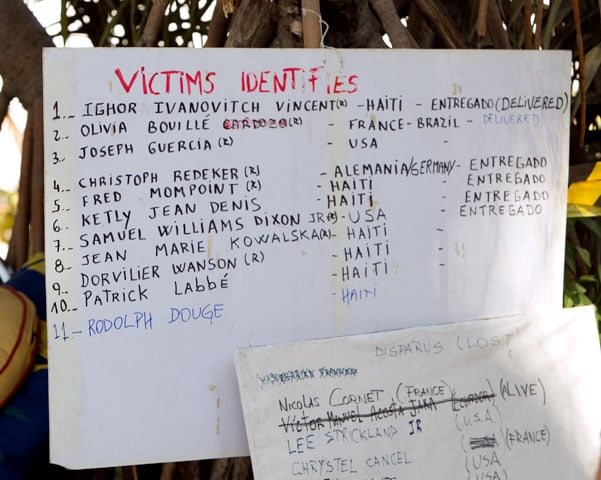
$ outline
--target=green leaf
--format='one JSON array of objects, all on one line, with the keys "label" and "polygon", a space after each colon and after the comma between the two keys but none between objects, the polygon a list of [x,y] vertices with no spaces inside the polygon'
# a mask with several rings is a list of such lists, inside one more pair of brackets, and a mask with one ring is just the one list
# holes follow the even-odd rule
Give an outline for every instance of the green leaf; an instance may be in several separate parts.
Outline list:
[{"label": "green leaf", "polygon": [[592,302],[583,292],[579,297],[578,305],[591,305],[592,303]]},{"label": "green leaf", "polygon": [[587,267],[591,267],[591,263],[590,252],[586,249],[582,247],[576,246],[575,247],[575,248],[579,255],[582,260],[583,260]]},{"label": "green leaf", "polygon": [[566,246],[565,259],[565,263],[567,267],[570,272],[575,272],[576,268],[575,259],[574,248],[571,244]]},{"label": "green leaf", "polygon": [[586,288],[579,283],[578,282],[574,282],[574,290],[579,294],[583,294],[586,292]]},{"label": "green leaf", "polygon": [[597,218],[582,218],[582,224],[587,228],[599,239],[601,239],[601,225],[597,220]]},{"label": "green leaf", "polygon": [[568,294],[565,294],[564,296],[564,300],[563,305],[564,303],[564,308],[570,308],[574,306],[574,302],[573,301]]}]

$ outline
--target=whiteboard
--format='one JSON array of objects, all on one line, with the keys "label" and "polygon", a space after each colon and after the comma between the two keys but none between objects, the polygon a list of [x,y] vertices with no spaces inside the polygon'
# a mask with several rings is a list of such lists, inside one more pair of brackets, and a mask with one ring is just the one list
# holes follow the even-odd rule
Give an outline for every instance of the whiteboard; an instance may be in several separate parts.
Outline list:
[{"label": "whiteboard", "polygon": [[411,51],[115,49],[72,50],[51,48],[44,53],[46,237],[52,462],[75,468],[243,455],[248,453],[234,371],[233,352],[237,347],[377,331],[408,326],[514,314],[561,306],[568,155],[570,52]]},{"label": "whiteboard", "polygon": [[341,478],[350,479],[511,479],[558,478],[576,480],[594,480],[601,446],[601,418],[598,407],[601,397],[601,386],[597,374],[601,361],[594,308],[590,307],[539,314],[466,322],[304,342],[240,349],[236,361],[255,478],[264,480]]}]

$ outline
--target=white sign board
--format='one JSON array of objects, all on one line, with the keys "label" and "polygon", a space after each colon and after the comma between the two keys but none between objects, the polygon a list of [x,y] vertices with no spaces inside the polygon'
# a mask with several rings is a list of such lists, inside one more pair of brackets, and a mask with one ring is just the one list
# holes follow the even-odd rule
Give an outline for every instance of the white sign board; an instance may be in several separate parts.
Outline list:
[{"label": "white sign board", "polygon": [[382,330],[418,324],[506,315],[561,306],[569,118],[570,52],[504,52],[279,50],[103,49],[84,50],[48,49],[44,57],[45,128],[51,443],[51,461],[75,468],[241,455],[247,452],[232,355],[236,347]]},{"label": "white sign board", "polygon": [[553,313],[459,323],[264,347],[245,348],[238,352],[236,361],[255,478],[264,480],[341,478],[348,479],[482,479],[521,480],[539,478],[594,480],[601,447],[601,415],[598,407],[601,397],[599,344],[593,307]]}]

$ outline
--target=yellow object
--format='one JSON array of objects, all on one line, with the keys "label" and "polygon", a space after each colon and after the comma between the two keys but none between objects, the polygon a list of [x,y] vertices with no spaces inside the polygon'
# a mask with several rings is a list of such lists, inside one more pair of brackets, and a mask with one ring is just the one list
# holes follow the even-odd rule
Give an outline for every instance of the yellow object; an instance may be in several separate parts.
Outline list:
[{"label": "yellow object", "polygon": [[2,407],[15,391],[30,371],[39,345],[40,323],[33,303],[21,293],[9,286],[0,286],[0,407]]},{"label": "yellow object", "polygon": [[568,189],[568,217],[584,217],[597,216],[601,215],[601,201],[599,200],[601,196],[601,162],[596,162],[592,168],[591,172],[585,180],[571,183]]}]

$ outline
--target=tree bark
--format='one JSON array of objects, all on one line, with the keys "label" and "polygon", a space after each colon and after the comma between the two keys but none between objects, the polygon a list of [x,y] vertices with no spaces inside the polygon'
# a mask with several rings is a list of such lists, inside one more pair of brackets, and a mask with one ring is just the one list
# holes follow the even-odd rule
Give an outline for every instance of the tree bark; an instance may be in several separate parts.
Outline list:
[{"label": "tree bark", "polygon": [[413,0],[413,2],[433,30],[441,37],[447,48],[467,48],[464,39],[444,7],[440,0]]},{"label": "tree bark", "polygon": [[412,35],[418,44],[419,48],[428,49],[434,47],[436,36],[435,32],[431,29],[419,10],[415,5],[411,5],[409,14],[408,27]]},{"label": "tree bark", "polygon": [[418,47],[417,43],[410,33],[402,24],[392,0],[371,0],[371,4],[378,16],[384,29],[388,35],[393,48],[416,48]]},{"label": "tree bark", "polygon": [[216,0],[212,18],[209,26],[207,40],[204,47],[207,48],[223,47],[226,41],[229,22],[229,17],[226,17],[224,12],[222,0]]},{"label": "tree bark", "polygon": [[0,73],[4,82],[2,94],[3,102],[14,97],[18,98],[28,112],[28,116],[21,163],[21,175],[19,187],[19,200],[13,233],[11,237],[6,263],[15,270],[22,265],[30,254],[44,250],[43,181],[44,163],[43,154],[43,109],[42,48],[53,46],[52,40],[22,0],[2,0],[0,4],[0,43],[3,47],[0,51]]},{"label": "tree bark", "polygon": [[143,32],[136,45],[138,47],[151,47],[155,46],[159,32],[162,28],[166,9],[169,5],[169,0],[154,0],[145,26],[144,27]]},{"label": "tree bark", "polygon": [[322,18],[328,27],[324,42],[325,46],[337,48],[386,48],[386,44],[384,43],[378,30],[380,23],[370,9],[369,0],[322,0],[321,5]]},{"label": "tree bark", "polygon": [[250,48],[257,48],[268,47],[275,36],[277,28],[277,3],[270,0],[247,0],[241,2],[234,14],[231,23],[230,32],[225,44],[226,47]]},{"label": "tree bark", "polygon": [[320,48],[322,43],[322,23],[319,0],[301,0],[302,18],[303,42],[305,48]]},{"label": "tree bark", "polygon": [[271,48],[303,48],[304,31],[303,22],[301,16],[301,12],[298,0],[278,0],[278,18],[276,35],[271,44]]},{"label": "tree bark", "polygon": [[35,98],[42,95],[42,48],[53,46],[52,40],[22,0],[1,0],[0,5],[0,54],[0,73],[4,82],[3,92],[7,95],[18,98],[27,110],[32,106]]},{"label": "tree bark", "polygon": [[510,49],[512,48],[505,28],[503,28],[503,23],[497,2],[493,1],[488,1],[487,23],[487,27],[493,46],[498,49]]}]

